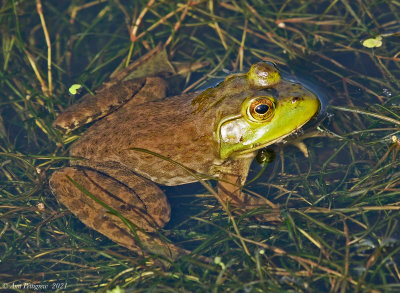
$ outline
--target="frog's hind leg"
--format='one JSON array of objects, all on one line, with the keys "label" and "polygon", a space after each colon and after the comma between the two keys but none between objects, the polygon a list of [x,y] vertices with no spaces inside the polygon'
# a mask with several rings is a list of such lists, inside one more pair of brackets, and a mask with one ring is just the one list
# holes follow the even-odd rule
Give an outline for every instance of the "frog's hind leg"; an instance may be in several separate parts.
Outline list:
[{"label": "frog's hind leg", "polygon": [[[155,234],[149,234],[164,226],[169,221],[170,213],[170,207],[163,192],[153,182],[138,176],[130,181],[130,187],[107,175],[85,167],[67,167],[54,172],[50,180],[50,187],[54,195],[85,224],[103,234],[117,243],[134,251],[142,250],[161,255],[173,260],[182,254],[186,254],[186,251],[162,240]],[[87,191],[112,209],[118,212],[135,226],[135,233],[124,223],[120,217],[111,213],[101,204],[79,189],[76,184]],[[138,194],[147,194],[146,198],[141,198]],[[136,184],[132,184],[135,179]]]}]

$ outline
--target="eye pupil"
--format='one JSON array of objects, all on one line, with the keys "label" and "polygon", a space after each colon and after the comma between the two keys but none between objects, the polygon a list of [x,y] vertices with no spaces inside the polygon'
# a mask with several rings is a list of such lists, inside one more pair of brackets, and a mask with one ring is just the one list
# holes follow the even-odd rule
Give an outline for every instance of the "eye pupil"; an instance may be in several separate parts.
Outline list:
[{"label": "eye pupil", "polygon": [[257,113],[261,115],[267,113],[270,107],[268,105],[264,104],[259,104],[261,105],[256,106],[254,110]]}]

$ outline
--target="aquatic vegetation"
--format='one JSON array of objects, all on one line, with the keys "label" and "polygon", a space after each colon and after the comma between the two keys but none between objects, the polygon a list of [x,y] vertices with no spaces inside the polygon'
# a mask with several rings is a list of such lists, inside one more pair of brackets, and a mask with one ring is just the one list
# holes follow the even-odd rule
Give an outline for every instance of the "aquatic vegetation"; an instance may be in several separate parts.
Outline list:
[{"label": "aquatic vegetation", "polygon": [[[399,4],[395,1],[172,1],[142,0],[128,3],[123,1],[19,1],[2,1],[0,13],[2,53],[1,57],[0,160],[0,245],[0,279],[7,284],[65,284],[69,291],[111,290],[116,287],[140,291],[216,291],[272,292],[277,291],[386,292],[399,290],[400,278],[399,263],[400,259],[399,224],[400,201],[399,142],[400,108]],[[212,194],[215,184],[211,181],[204,185],[189,186],[180,191],[172,188],[167,190],[175,216],[162,233],[176,244],[215,260],[207,264],[187,255],[166,268],[159,265],[157,257],[136,254],[118,246],[85,226],[51,195],[48,185],[49,176],[68,161],[67,150],[69,144],[78,138],[81,131],[63,135],[50,125],[57,114],[82,95],[89,92],[161,42],[167,45],[168,54],[174,64],[192,64],[183,80],[177,80],[172,89],[188,91],[198,88],[211,78],[224,78],[228,72],[246,71],[259,60],[275,62],[283,72],[309,84],[325,96],[324,111],[327,117],[316,126],[325,135],[316,137],[305,129],[304,135],[309,157],[288,143],[274,146],[275,159],[253,165],[245,191],[260,196],[279,207],[284,223],[273,224],[256,220],[271,211],[271,206],[252,210],[241,216],[224,210]],[[72,95],[67,90],[74,84],[81,84],[80,94]],[[369,38],[374,40],[371,49],[362,43]]]}]

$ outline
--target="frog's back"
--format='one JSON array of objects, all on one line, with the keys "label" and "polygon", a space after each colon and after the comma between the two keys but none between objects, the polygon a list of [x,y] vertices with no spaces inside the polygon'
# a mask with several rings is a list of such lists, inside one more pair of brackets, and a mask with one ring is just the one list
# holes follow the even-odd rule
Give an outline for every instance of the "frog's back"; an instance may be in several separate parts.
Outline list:
[{"label": "frog's back", "polygon": [[[180,164],[189,166],[197,172],[207,174],[216,157],[216,143],[213,137],[214,123],[213,118],[200,113],[194,113],[191,101],[197,94],[189,94],[166,98],[161,100],[143,103],[137,105],[134,101],[130,101],[125,105],[109,115],[98,121],[87,130],[80,139],[71,146],[70,155],[87,159],[82,161],[75,161],[79,164],[94,167],[98,164],[105,164],[105,162],[117,162],[127,167],[137,173],[158,183],[166,185],[176,185],[196,181],[194,177],[182,168],[168,160],[171,160]],[[166,160],[142,151],[132,149],[137,148],[148,150],[169,159]]]}]

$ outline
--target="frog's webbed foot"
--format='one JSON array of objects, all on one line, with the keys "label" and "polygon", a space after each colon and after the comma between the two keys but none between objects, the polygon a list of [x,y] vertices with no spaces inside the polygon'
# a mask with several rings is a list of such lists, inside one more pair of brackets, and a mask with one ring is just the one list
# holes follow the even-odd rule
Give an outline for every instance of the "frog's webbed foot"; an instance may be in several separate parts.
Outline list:
[{"label": "frog's webbed foot", "polygon": [[303,153],[304,157],[308,158],[309,156],[308,149],[306,145],[303,141],[296,141],[289,143],[296,147]]},{"label": "frog's webbed foot", "polygon": [[[188,252],[172,244],[162,240],[155,232],[169,221],[170,215],[170,207],[164,194],[155,184],[144,178],[136,176],[134,187],[132,178],[128,186],[109,176],[86,167],[67,167],[54,172],[50,180],[50,186],[54,195],[85,224],[103,234],[117,243],[134,251],[142,250],[167,257],[172,260],[183,254],[187,254]],[[129,227],[122,220],[120,216],[110,213],[110,209],[116,211],[133,224],[135,232],[133,233]],[[82,188],[98,199],[97,201],[79,188]],[[108,209],[98,202],[99,201],[107,205]],[[140,193],[147,196],[140,197]]]},{"label": "frog's webbed foot", "polygon": [[226,174],[218,181],[218,192],[219,200],[223,202],[223,204],[228,204],[233,207],[238,209],[240,213],[244,213],[250,210],[260,208],[266,208],[271,210],[262,214],[257,214],[256,218],[261,221],[274,222],[281,222],[282,220],[280,212],[278,206],[273,203],[265,198],[260,198],[252,196],[242,191],[241,181],[241,177],[234,175]]},{"label": "frog's webbed foot", "polygon": [[323,137],[327,137],[330,135],[326,133],[316,129],[316,130],[309,131],[299,137],[292,140],[288,141],[288,143],[298,148],[303,154],[307,159],[309,155],[307,146],[306,145],[304,142],[304,140],[308,138]]}]

